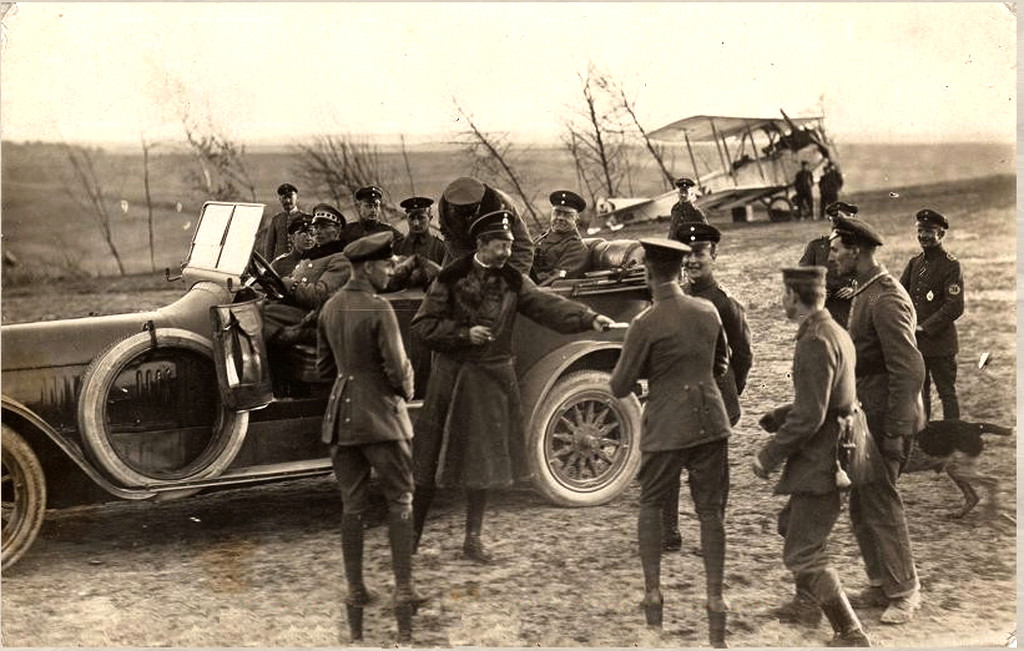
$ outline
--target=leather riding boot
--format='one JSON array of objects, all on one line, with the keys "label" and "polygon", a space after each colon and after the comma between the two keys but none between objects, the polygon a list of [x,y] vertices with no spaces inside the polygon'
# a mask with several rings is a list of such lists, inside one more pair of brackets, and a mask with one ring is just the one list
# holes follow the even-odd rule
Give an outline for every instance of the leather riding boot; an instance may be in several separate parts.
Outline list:
[{"label": "leather riding boot", "polygon": [[794,623],[814,627],[820,623],[823,613],[812,595],[798,587],[792,598],[783,604],[770,609],[769,613],[783,623]]},{"label": "leather riding boot", "polygon": [[463,556],[467,559],[483,564],[493,562],[493,556],[484,546],[481,539],[482,525],[486,504],[486,489],[466,490],[467,503],[465,537],[463,548]]},{"label": "leather riding boot", "polygon": [[726,639],[726,629],[727,613],[729,609],[729,604],[720,596],[716,599],[709,598],[706,607],[708,619],[709,635],[709,642],[713,648],[729,648]]},{"label": "leather riding boot", "polygon": [[644,611],[647,626],[660,629],[663,623],[663,608],[664,600],[660,588],[660,565],[662,549],[662,512],[656,508],[642,506],[640,512],[638,520],[638,539],[640,556],[644,577],[645,595],[641,605]]},{"label": "leather riding boot", "polygon": [[821,607],[835,634],[832,640],[827,643],[829,647],[871,647],[870,642],[862,627],[860,620],[850,604],[844,592],[840,592],[838,597],[833,598],[830,602],[823,603]]},{"label": "leather riding boot", "polygon": [[415,587],[412,575],[412,547],[414,534],[411,513],[407,512],[389,513],[389,539],[392,557],[392,563],[395,580],[395,588],[394,603],[396,607],[403,605],[412,605],[414,614],[417,607],[426,602],[427,598],[420,593]]},{"label": "leather riding boot", "polygon": [[662,549],[666,551],[679,551],[682,546],[682,539],[679,530],[679,486],[667,496],[662,508]]},{"label": "leather riding boot", "polygon": [[412,551],[414,555],[418,550],[419,542],[423,533],[425,522],[435,494],[435,486],[416,485],[413,499],[413,509],[412,513],[414,532]]},{"label": "leather riding boot", "polygon": [[341,531],[342,543],[342,549],[348,592],[345,602],[351,640],[361,640],[363,636],[362,622],[363,616],[363,608],[373,602],[375,597],[366,587],[363,578],[363,521],[360,515],[343,514]]}]

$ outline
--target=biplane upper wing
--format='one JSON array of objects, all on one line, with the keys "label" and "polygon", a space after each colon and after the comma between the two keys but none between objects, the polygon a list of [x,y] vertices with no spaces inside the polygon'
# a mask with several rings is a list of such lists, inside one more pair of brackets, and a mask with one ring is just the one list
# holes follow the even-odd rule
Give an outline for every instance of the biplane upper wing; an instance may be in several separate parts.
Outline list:
[{"label": "biplane upper wing", "polygon": [[[688,117],[666,125],[648,134],[650,140],[666,142],[682,142],[688,138],[691,143],[702,142],[714,142],[718,138],[735,136],[745,133],[748,129],[753,132],[759,129],[789,127],[786,120],[782,118],[746,117],[702,115]],[[791,124],[800,127],[822,120],[820,116],[788,119]]]}]

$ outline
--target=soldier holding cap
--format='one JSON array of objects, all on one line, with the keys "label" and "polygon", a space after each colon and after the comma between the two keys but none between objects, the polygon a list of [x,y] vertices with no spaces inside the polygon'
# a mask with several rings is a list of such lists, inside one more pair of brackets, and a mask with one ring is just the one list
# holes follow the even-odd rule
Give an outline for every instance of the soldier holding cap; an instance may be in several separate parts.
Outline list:
[{"label": "soldier holding cap", "polygon": [[[721,239],[721,232],[712,225],[697,222],[682,224],[676,234],[676,239],[688,245],[691,250],[684,256],[683,269],[687,282],[682,288],[687,295],[709,300],[716,308],[726,334],[730,355],[729,367],[726,374],[716,379],[722,395],[731,426],[735,426],[741,415],[739,397],[743,392],[753,359],[750,331],[746,320],[743,306],[723,289],[714,277],[718,246]],[[664,549],[670,552],[681,549],[682,540],[678,528],[678,493],[667,501],[663,515]]]},{"label": "soldier holding cap", "polygon": [[493,558],[480,539],[488,489],[507,487],[526,474],[526,463],[522,456],[522,415],[512,347],[513,326],[517,313],[563,334],[576,333],[590,329],[601,330],[613,321],[574,301],[540,289],[529,278],[508,264],[513,248],[515,215],[503,209],[476,218],[470,223],[468,233],[476,241],[476,251],[444,267],[428,291],[411,325],[413,334],[435,353],[422,411],[417,419],[414,443],[414,468],[416,483],[414,515],[418,541],[437,485],[457,485],[466,489],[467,511],[463,556],[485,564]]},{"label": "soldier holding cap", "polygon": [[392,290],[410,287],[427,287],[440,270],[447,249],[444,240],[430,232],[430,226],[434,201],[426,197],[409,197],[399,204],[405,210],[408,226],[408,235],[394,247],[396,254],[404,258],[396,268],[391,285]]},{"label": "soldier holding cap", "polygon": [[298,215],[302,215],[311,220],[312,216],[300,211],[297,205],[298,190],[292,183],[283,183],[278,187],[277,192],[283,211],[275,215],[268,220],[264,219],[257,232],[255,249],[268,261],[272,261],[282,254],[288,252],[288,227],[292,218]]},{"label": "soldier holding cap", "polygon": [[956,420],[961,417],[955,385],[957,369],[958,335],[955,322],[964,311],[963,275],[960,262],[944,249],[942,242],[949,223],[945,216],[931,209],[923,209],[916,214],[917,236],[923,252],[910,260],[904,270],[900,281],[910,295],[917,313],[918,323],[916,334],[918,347],[924,359],[925,369],[923,396],[925,411],[929,419],[931,414],[931,395],[930,386],[933,380],[942,405],[943,420]]},{"label": "soldier holding cap", "polygon": [[271,262],[271,267],[281,276],[289,276],[304,255],[315,245],[316,241],[312,231],[312,216],[299,212],[291,217],[288,226],[287,233],[288,251],[280,255]]},{"label": "soldier holding cap", "polygon": [[358,189],[354,194],[355,203],[359,220],[346,226],[341,237],[345,242],[352,242],[370,234],[386,231],[393,233],[395,246],[399,246],[404,236],[401,232],[389,224],[382,220],[384,191],[377,186],[372,185]]},{"label": "soldier holding cap", "polygon": [[664,598],[660,586],[662,542],[662,514],[666,501],[679,490],[681,469],[688,469],[690,490],[700,525],[701,548],[704,564],[710,641],[714,647],[725,647],[726,614],[730,607],[723,596],[724,555],[725,547],[724,513],[729,484],[728,443],[731,428],[716,378],[724,375],[728,367],[728,348],[720,317],[711,303],[685,295],[678,283],[683,256],[690,251],[686,244],[663,238],[640,239],[645,252],[647,282],[654,304],[634,318],[626,334],[622,350],[610,381],[613,394],[622,397],[632,392],[639,378],[646,376],[650,385],[640,446],[642,454],[638,478],[641,485],[641,503],[638,524],[639,547],[645,586],[643,605],[648,626],[661,628]]},{"label": "soldier holding cap", "polygon": [[589,252],[578,230],[578,216],[586,207],[586,201],[578,194],[565,190],[552,192],[549,198],[551,205],[550,228],[536,240],[536,253],[531,274],[534,280],[543,286],[555,280],[564,278],[568,279],[581,278],[587,269],[589,261]]},{"label": "soldier holding cap", "polygon": [[480,216],[500,210],[505,210],[512,214],[511,231],[514,238],[509,266],[525,275],[529,274],[534,259],[534,243],[515,203],[506,193],[471,177],[460,177],[451,182],[444,191],[438,205],[438,212],[440,229],[448,247],[448,254],[442,264],[445,266],[459,258],[472,254],[476,249],[476,243],[470,232],[470,224]]},{"label": "soldier holding cap", "polygon": [[697,222],[708,223],[707,217],[701,209],[693,204],[692,188],[696,187],[696,182],[686,177],[679,177],[674,184],[678,191],[678,200],[672,207],[668,238],[675,238],[679,226],[684,223]]},{"label": "soldier holding cap", "polygon": [[856,349],[856,373],[857,394],[863,406],[869,428],[883,457],[885,472],[879,481],[851,489],[850,516],[869,580],[869,587],[854,598],[855,605],[888,606],[879,621],[888,625],[909,622],[920,605],[919,581],[914,563],[904,507],[896,482],[915,435],[924,424],[921,390],[924,378],[924,363],[916,345],[916,314],[907,292],[876,259],[876,248],[882,245],[882,239],[870,225],[855,217],[837,216],[835,220],[831,244],[831,256],[840,275],[854,274],[856,282],[848,328]]},{"label": "soldier holding cap", "polygon": [[[835,262],[830,260],[830,234],[826,234],[809,242],[805,248],[804,252],[798,263],[801,266],[825,266],[828,270],[826,277],[826,308],[839,325],[846,327],[854,288],[854,275],[841,276],[837,273]],[[842,202],[834,202],[823,208],[825,214],[831,223],[838,216],[852,217],[858,213],[858,206]]]},{"label": "soldier holding cap", "polygon": [[787,319],[799,323],[792,366],[793,403],[767,413],[760,423],[775,435],[753,459],[753,472],[764,480],[785,461],[785,469],[773,492],[791,496],[778,518],[780,533],[784,536],[783,561],[796,583],[796,598],[773,611],[782,621],[817,625],[823,609],[836,635],[830,646],[869,646],[869,642],[832,566],[825,547],[841,509],[840,487],[837,482],[837,451],[841,434],[839,417],[850,415],[858,409],[855,374],[856,352],[849,334],[838,325],[824,308],[826,289],[826,268],[819,266],[782,269],[784,288],[782,302]]},{"label": "soldier holding cap", "polygon": [[368,488],[371,470],[377,472],[388,507],[389,538],[395,582],[394,602],[400,641],[410,641],[412,609],[426,600],[414,587],[412,572],[413,530],[411,512],[413,486],[411,445],[413,432],[405,401],[413,399],[413,371],[404,349],[396,316],[389,302],[376,295],[387,286],[394,269],[391,232],[380,232],[349,243],[342,252],[353,265],[350,280],[323,305],[317,324],[318,356],[317,367],[323,376],[335,378],[322,427],[322,440],[329,445],[333,467],[342,497],[342,551],[348,590],[346,605],[353,640],[362,638],[362,609],[374,599],[363,578],[363,517],[369,505]]}]

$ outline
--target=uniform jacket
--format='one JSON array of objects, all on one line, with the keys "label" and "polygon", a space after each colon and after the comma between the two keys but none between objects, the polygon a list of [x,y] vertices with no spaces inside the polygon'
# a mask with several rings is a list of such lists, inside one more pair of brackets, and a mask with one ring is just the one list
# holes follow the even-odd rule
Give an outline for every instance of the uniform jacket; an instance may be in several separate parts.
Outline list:
[{"label": "uniform jacket", "polygon": [[687,202],[677,201],[672,207],[670,213],[670,220],[669,231],[667,237],[670,239],[678,239],[676,235],[677,229],[682,223],[697,222],[708,223],[707,217],[702,210],[691,202]]},{"label": "uniform jacket", "polygon": [[797,194],[803,196],[811,196],[814,185],[813,173],[808,170],[801,170],[796,173],[794,184],[794,187]]},{"label": "uniform jacket", "polygon": [[807,316],[798,329],[792,368],[792,376],[795,394],[793,404],[775,411],[789,410],[780,428],[758,455],[763,467],[770,472],[785,460],[786,466],[774,492],[784,494],[803,492],[821,494],[836,490],[835,468],[840,430],[836,417],[848,414],[856,404],[855,349],[849,334],[834,321],[825,309]]},{"label": "uniform jacket", "polygon": [[402,241],[393,246],[394,253],[401,256],[419,255],[438,264],[442,264],[447,250],[446,242],[431,232],[406,235]]},{"label": "uniform jacket", "polygon": [[677,283],[671,282],[655,286],[652,291],[654,304],[634,318],[626,334],[622,351],[610,381],[613,394],[619,397],[629,395],[639,378],[648,378],[649,397],[644,409],[641,448],[644,452],[682,449],[726,438],[730,435],[729,421],[715,377],[725,375],[728,367],[728,349],[722,324],[714,305],[685,295]]},{"label": "uniform jacket", "polygon": [[696,283],[687,283],[684,287],[684,292],[689,295],[708,300],[715,306],[723,325],[730,353],[729,370],[719,381],[719,385],[731,424],[735,425],[741,414],[739,398],[744,390],[753,359],[750,332],[742,305],[728,294],[713,278]]},{"label": "uniform jacket", "polygon": [[[266,260],[271,261],[289,250],[289,244],[287,240],[287,227],[293,217],[304,213],[297,209],[291,213],[281,212],[275,215],[267,222],[261,225],[257,235],[257,245],[256,250],[260,252]],[[311,222],[313,216],[307,215]]]},{"label": "uniform jacket", "polygon": [[405,352],[397,320],[390,304],[376,294],[371,284],[363,279],[353,278],[326,302],[320,312],[317,327],[317,367],[323,376],[335,375],[335,380],[328,402],[322,428],[322,441],[335,445],[357,445],[413,438],[413,431],[405,401],[413,397],[413,370]]},{"label": "uniform jacket", "polygon": [[358,220],[351,223],[347,223],[343,228],[339,240],[346,244],[350,243],[367,235],[385,231],[389,231],[393,233],[394,237],[392,247],[400,245],[405,236],[396,228],[382,221],[366,221]]},{"label": "uniform jacket", "polygon": [[290,275],[297,265],[303,255],[291,248],[289,251],[278,256],[271,261],[271,268],[282,277]]},{"label": "uniform jacket", "polygon": [[[425,289],[432,282],[444,259],[447,249],[446,243],[440,238],[428,232],[426,233],[411,234],[404,238],[394,250],[397,255],[408,257],[419,256],[412,266],[401,265],[397,267],[388,287],[388,291],[413,287],[421,287]],[[424,261],[436,262],[437,268],[431,268]]]},{"label": "uniform jacket", "polygon": [[923,359],[917,348],[915,335],[916,319],[914,308],[904,288],[880,264],[857,277],[857,287],[852,302],[848,329],[856,349],[857,391],[871,430],[876,439],[882,436],[912,436],[923,424],[923,406],[921,395],[925,372]]},{"label": "uniform jacket", "polygon": [[[485,184],[485,192],[480,204],[478,215],[482,215],[502,209],[510,211],[514,216],[511,227],[514,239],[511,258],[507,264],[524,275],[528,275],[533,264],[535,247],[526,225],[517,207],[510,197],[502,191]],[[438,212],[440,228],[448,247],[448,253],[443,263],[445,266],[464,256],[471,256],[475,251],[477,242],[468,236],[468,224],[456,218],[452,211],[451,204],[442,196],[438,203]]]},{"label": "uniform jacket", "polygon": [[845,327],[848,321],[851,299],[837,298],[835,294],[840,288],[852,286],[854,279],[854,275],[840,276],[837,271],[835,263],[829,260],[830,244],[829,236],[825,235],[810,241],[805,248],[804,252],[798,263],[801,266],[823,266],[827,268],[826,279],[826,308],[838,324]]},{"label": "uniform jacket", "polygon": [[960,262],[940,246],[921,252],[911,259],[904,270],[900,281],[910,296],[917,314],[918,325],[922,329],[917,332],[918,347],[923,356],[949,356],[958,353],[958,338],[955,321],[964,311],[963,276]]},{"label": "uniform jacket", "polygon": [[843,186],[844,181],[841,173],[837,167],[833,167],[832,169],[824,171],[818,182],[819,190],[823,202],[827,204],[833,202],[837,199],[839,192]]},{"label": "uniform jacket", "polygon": [[292,279],[298,282],[284,303],[308,309],[317,309],[348,280],[351,274],[351,264],[342,252],[346,242],[340,240],[336,240],[314,248],[307,252],[305,257],[298,262],[291,275]]},{"label": "uniform jacket", "polygon": [[589,266],[590,251],[584,243],[578,231],[574,230],[568,233],[560,233],[548,230],[537,239],[535,256],[531,275],[538,282],[544,282],[553,277],[558,277],[559,270],[565,270],[564,279],[582,278]]}]

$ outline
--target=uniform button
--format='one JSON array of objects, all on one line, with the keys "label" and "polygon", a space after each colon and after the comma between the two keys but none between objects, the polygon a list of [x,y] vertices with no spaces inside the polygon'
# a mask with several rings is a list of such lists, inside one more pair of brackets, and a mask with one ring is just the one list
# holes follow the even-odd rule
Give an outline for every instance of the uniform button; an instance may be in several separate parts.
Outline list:
[{"label": "uniform button", "polygon": [[684,385],[684,390],[689,391],[690,389],[689,385]]},{"label": "uniform button", "polygon": [[350,422],[350,418],[345,418],[345,421],[346,423]]},{"label": "uniform button", "polygon": [[705,434],[705,430],[703,429],[701,429],[700,432],[701,435],[704,435]]},{"label": "uniform button", "polygon": [[703,382],[701,381],[702,382],[698,382],[698,386],[703,387]]},{"label": "uniform button", "polygon": [[354,376],[348,376],[348,380],[352,381],[353,379],[354,381]]},{"label": "uniform button", "polygon": [[303,282],[307,282],[307,278],[306,277],[302,277],[301,280]]},{"label": "uniform button", "polygon": [[352,402],[351,401],[350,398],[345,398],[345,402],[348,403]]}]

